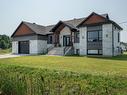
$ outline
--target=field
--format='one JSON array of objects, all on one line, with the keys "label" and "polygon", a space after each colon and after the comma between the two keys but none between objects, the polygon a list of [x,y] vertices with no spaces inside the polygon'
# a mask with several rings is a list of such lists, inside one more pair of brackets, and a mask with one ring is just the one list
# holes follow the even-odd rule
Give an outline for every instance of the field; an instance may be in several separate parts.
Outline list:
[{"label": "field", "polygon": [[6,95],[127,95],[127,53],[124,53],[126,54],[120,56],[114,57],[104,57],[84,56],[86,57],[80,56],[67,56],[61,57],[63,56],[28,56],[13,58],[4,59],[0,59],[0,92]]},{"label": "field", "polygon": [[11,49],[3,49],[5,50],[0,49],[0,55],[3,54],[7,54],[11,52]]},{"label": "field", "polygon": [[97,74],[102,74],[102,75],[106,74],[110,74],[112,75],[117,74],[126,75],[127,73],[127,54],[123,54],[125,55],[114,57],[87,57],[65,56],[66,57],[58,56],[27,56],[15,58],[1,59],[0,62],[2,64],[16,65],[25,67],[40,68],[48,69],[53,70],[60,70],[76,72],[80,73]]}]

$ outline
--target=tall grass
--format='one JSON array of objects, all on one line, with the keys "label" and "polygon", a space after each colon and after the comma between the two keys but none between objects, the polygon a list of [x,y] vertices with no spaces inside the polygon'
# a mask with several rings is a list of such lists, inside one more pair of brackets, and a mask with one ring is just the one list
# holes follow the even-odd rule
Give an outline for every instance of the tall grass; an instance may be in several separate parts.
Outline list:
[{"label": "tall grass", "polygon": [[86,74],[72,73],[74,72],[59,71],[43,69],[39,69],[24,67],[9,65],[0,65],[0,95],[127,95],[127,77],[123,76],[102,76],[97,75],[95,76]]},{"label": "tall grass", "polygon": [[5,54],[11,53],[11,49],[0,49],[0,55]]}]

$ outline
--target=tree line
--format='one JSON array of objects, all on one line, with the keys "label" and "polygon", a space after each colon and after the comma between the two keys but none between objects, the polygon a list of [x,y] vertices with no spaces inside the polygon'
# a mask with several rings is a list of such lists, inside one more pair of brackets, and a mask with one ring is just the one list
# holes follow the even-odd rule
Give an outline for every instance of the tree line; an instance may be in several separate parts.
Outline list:
[{"label": "tree line", "polygon": [[11,38],[9,36],[5,35],[0,35],[0,49],[7,49],[11,48]]}]

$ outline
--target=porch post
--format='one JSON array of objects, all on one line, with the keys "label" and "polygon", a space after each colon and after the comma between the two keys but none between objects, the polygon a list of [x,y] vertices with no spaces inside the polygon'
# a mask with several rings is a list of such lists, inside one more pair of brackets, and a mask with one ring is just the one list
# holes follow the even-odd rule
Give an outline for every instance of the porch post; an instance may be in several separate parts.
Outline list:
[{"label": "porch post", "polygon": [[72,37],[72,29],[71,32],[71,46],[73,46]]}]

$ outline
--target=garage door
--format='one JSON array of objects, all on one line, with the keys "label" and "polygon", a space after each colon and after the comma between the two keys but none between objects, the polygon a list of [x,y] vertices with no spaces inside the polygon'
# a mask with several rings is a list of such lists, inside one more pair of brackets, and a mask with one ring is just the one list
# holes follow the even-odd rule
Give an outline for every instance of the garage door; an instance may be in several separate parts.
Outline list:
[{"label": "garage door", "polygon": [[29,41],[20,41],[19,44],[19,54],[29,54]]}]

